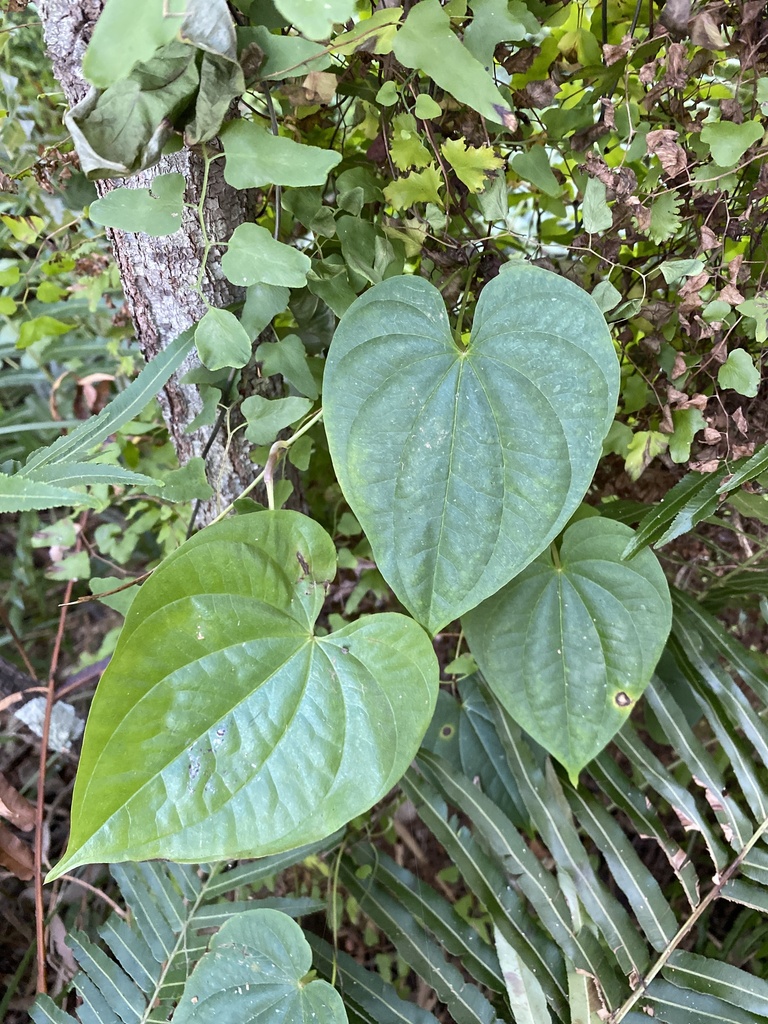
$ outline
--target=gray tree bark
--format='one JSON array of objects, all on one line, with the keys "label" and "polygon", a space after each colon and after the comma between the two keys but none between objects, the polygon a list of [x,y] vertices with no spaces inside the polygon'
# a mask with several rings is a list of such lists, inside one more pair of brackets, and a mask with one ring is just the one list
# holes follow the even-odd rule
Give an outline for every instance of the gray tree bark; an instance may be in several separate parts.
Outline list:
[{"label": "gray tree bark", "polygon": [[[160,238],[112,230],[108,232],[140,346],[146,359],[150,359],[205,314],[206,306],[195,289],[204,243],[196,210],[185,209],[181,231]],[[38,9],[43,26],[46,45],[56,75],[71,107],[88,91],[81,73],[82,57],[105,0],[38,0]],[[208,477],[216,496],[201,506],[197,525],[204,525],[239,494],[258,472],[248,457],[248,447],[241,430],[231,436],[223,429],[215,438],[206,456]],[[187,427],[203,407],[197,388],[179,383],[184,374],[199,362],[193,354],[165,386],[159,397],[163,415],[182,465],[195,456],[202,456],[211,434],[211,426],[187,433]],[[248,217],[252,195],[232,188],[223,180],[222,161],[211,163],[203,213],[209,239],[227,240],[236,226]],[[164,158],[151,169],[134,176],[128,181],[103,181],[96,183],[101,195],[122,184],[148,188],[156,174],[180,172],[187,182],[186,201],[196,205],[202,193],[204,162],[199,153],[186,149]],[[242,291],[228,282],[221,272],[219,255],[214,248],[205,267],[202,284],[204,295],[213,306],[224,306],[242,299]]]}]

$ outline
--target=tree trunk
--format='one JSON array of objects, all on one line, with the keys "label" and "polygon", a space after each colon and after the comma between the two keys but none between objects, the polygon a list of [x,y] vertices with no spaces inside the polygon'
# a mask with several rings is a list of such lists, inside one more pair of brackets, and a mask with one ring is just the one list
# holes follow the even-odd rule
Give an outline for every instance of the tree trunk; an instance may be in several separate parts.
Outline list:
[{"label": "tree trunk", "polygon": [[[109,234],[141,350],[148,361],[203,315],[207,307],[195,289],[204,243],[196,209],[185,209],[181,230],[160,238],[110,229]],[[56,75],[71,107],[82,98],[88,88],[81,74],[82,57],[105,0],[37,0],[47,48]],[[229,437],[224,429],[218,433],[205,457],[209,479],[216,496],[201,506],[197,525],[205,525],[223,506],[231,502],[253,478],[255,471],[242,430]],[[198,388],[180,385],[180,378],[199,362],[193,354],[169,381],[159,396],[162,412],[181,464],[204,453],[213,429],[207,426],[187,434],[187,427],[203,407]],[[209,239],[227,239],[237,225],[248,218],[251,193],[231,188],[224,180],[221,160],[211,164],[203,214]],[[176,172],[183,174],[187,184],[185,200],[197,205],[202,191],[204,161],[198,153],[186,148],[131,178],[129,184],[147,188],[157,174]],[[242,290],[231,285],[221,273],[219,256],[214,249],[208,260],[201,285],[210,304],[222,307],[243,298]],[[125,182],[101,181],[96,184],[101,195]]]}]

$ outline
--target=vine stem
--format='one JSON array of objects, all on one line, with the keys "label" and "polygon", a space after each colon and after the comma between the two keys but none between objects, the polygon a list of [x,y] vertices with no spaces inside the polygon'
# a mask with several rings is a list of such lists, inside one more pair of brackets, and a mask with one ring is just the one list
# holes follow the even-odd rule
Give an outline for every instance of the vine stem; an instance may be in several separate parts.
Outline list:
[{"label": "vine stem", "polygon": [[[272,455],[278,445],[280,450],[289,449],[295,442],[315,425],[322,420],[323,410],[319,409],[307,422],[288,439],[279,441],[273,444],[267,466],[238,496],[235,500],[231,503],[208,524],[210,526],[224,519],[233,510],[235,502],[245,497],[260,483],[266,480],[268,469],[272,471],[274,467],[274,461]],[[270,460],[273,461],[270,467]]]},{"label": "vine stem", "polygon": [[619,1024],[647,991],[650,984],[667,963],[670,957],[706,910],[720,896],[725,885],[738,870],[746,857],[751,850],[768,830],[768,818],[765,818],[749,840],[722,874],[717,876],[713,887],[670,941],[637,988],[618,1010],[609,1017],[609,1024]]}]

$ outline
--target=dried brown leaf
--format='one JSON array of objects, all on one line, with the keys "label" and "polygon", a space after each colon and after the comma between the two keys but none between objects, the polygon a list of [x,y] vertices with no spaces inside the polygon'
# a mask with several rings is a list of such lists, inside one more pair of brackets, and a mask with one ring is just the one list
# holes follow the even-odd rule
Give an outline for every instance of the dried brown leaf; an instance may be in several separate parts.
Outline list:
[{"label": "dried brown leaf", "polygon": [[35,808],[15,787],[10,784],[4,776],[0,773],[0,815],[23,831],[29,831],[35,826]]},{"label": "dried brown leaf", "polygon": [[0,864],[22,881],[30,881],[34,875],[34,860],[31,848],[0,822]]},{"label": "dried brown leaf", "polygon": [[678,137],[678,132],[670,129],[659,129],[648,133],[646,137],[646,145],[648,154],[658,156],[664,170],[669,177],[673,178],[685,171],[687,167],[687,157],[684,149],[676,141]]},{"label": "dried brown leaf", "polygon": [[744,297],[733,284],[726,284],[721,290],[718,297],[721,300],[731,304],[732,305],[737,305],[745,301]]},{"label": "dried brown leaf", "polygon": [[748,432],[748,424],[742,408],[738,408],[731,414],[731,418],[737,429],[742,435],[747,436]]},{"label": "dried brown leaf", "polygon": [[690,21],[689,26],[691,40],[695,45],[712,50],[723,50],[727,45],[713,16],[704,10]]}]

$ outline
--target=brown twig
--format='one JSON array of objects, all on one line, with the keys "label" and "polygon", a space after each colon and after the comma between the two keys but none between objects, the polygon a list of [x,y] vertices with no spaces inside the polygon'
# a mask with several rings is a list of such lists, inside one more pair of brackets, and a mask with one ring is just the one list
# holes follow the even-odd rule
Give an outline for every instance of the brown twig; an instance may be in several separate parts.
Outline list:
[{"label": "brown twig", "polygon": [[[37,959],[37,994],[46,993],[47,987],[45,967],[46,959],[45,932],[45,910],[43,898],[43,828],[45,808],[45,786],[48,744],[52,706],[54,702],[55,680],[68,611],[67,607],[75,581],[69,580],[65,592],[65,600],[60,612],[59,621],[50,664],[47,683],[46,704],[41,740],[35,820],[34,855],[34,880]],[[76,551],[81,548],[80,536],[85,528],[88,512],[81,515]]]},{"label": "brown twig", "polygon": [[4,606],[0,606],[0,617],[24,663],[26,669],[30,677],[36,682],[38,681],[37,675],[29,659],[21,639],[12,624]]}]

